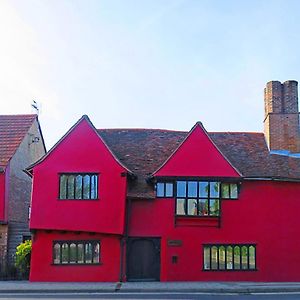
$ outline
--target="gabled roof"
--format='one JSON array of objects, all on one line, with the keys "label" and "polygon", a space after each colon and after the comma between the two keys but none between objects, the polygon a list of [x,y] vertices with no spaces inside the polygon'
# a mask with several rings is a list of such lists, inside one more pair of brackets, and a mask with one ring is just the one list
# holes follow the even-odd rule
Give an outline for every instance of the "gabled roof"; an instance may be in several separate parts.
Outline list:
[{"label": "gabled roof", "polygon": [[[174,152],[173,151],[170,155],[165,161],[158,169],[153,172],[152,176],[160,176],[159,173],[169,161],[171,161],[175,154],[183,148],[185,143],[192,138],[192,134],[194,137],[197,130],[197,136],[198,140],[195,146],[198,147],[198,145],[201,146],[201,151],[203,156],[203,151],[214,153],[215,159],[217,156],[223,158],[217,162],[224,165],[225,161],[227,172],[231,173],[233,177],[239,176],[243,176],[239,172],[230,162],[227,158],[222,152],[211,138],[201,122],[197,122],[188,133],[184,139]],[[203,150],[203,143],[208,142],[207,149]],[[212,166],[210,164],[208,172],[212,172],[211,171]],[[199,139],[200,135],[202,135],[202,140]],[[190,157],[186,158],[191,161]],[[195,161],[191,164],[195,165]],[[197,167],[197,175],[199,171]],[[200,164],[206,163],[203,161]],[[210,158],[206,157],[204,160]],[[199,160],[199,157],[196,159]],[[177,164],[176,167],[177,170]],[[203,139],[204,136],[204,141]]]},{"label": "gabled roof", "polygon": [[133,172],[122,163],[115,155],[111,150],[106,143],[99,134],[97,130],[92,123],[87,115],[83,115],[67,132],[47,153],[37,161],[25,169],[25,172],[30,176],[32,175],[32,171],[35,166],[39,164],[47,158],[59,145],[77,126],[80,123],[84,120],[88,123],[91,128],[96,134],[103,143],[107,149],[111,154],[119,165],[123,167],[128,173],[128,174],[133,175]]},{"label": "gabled roof", "polygon": [[[121,162],[138,175],[138,180],[132,183],[129,187],[128,195],[134,197],[154,197],[154,193],[153,188],[146,183],[146,179],[165,162],[178,147],[187,136],[189,132],[155,129],[100,129],[98,132],[109,147],[115,154]],[[263,133],[239,132],[210,132],[208,135],[222,153],[244,178],[262,178],[294,180],[300,180],[300,159],[280,155],[270,154]]]},{"label": "gabled roof", "polygon": [[26,134],[29,130],[33,123],[36,118],[37,120],[37,115],[33,114],[26,115],[0,115],[0,171],[3,171],[15,153]]}]

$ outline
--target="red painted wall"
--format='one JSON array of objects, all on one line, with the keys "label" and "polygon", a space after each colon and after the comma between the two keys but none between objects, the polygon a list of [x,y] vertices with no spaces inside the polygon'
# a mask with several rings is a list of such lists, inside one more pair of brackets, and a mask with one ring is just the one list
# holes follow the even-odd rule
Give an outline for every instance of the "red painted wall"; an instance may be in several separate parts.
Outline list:
[{"label": "red painted wall", "polygon": [[5,221],[5,173],[0,173],[0,221]]},{"label": "red painted wall", "polygon": [[[34,234],[31,260],[30,281],[55,281],[59,282],[64,281],[75,281],[79,282],[98,281],[102,281],[115,282],[119,280],[120,262],[120,240],[117,236],[100,235],[102,234],[91,235],[87,233],[76,234],[74,233],[59,233],[55,232],[47,233],[43,231],[39,231]],[[63,266],[59,265],[53,265],[52,242],[59,240],[100,240],[100,255],[101,265],[84,265],[79,266],[73,265],[67,265]]]},{"label": "red painted wall", "polygon": [[[244,181],[242,185],[239,200],[223,200],[222,207],[221,228],[214,227],[188,226],[174,227],[175,199],[162,199],[139,201],[132,201],[129,236],[138,236],[161,237],[161,281],[197,280],[205,281],[300,281],[300,221],[299,217],[300,201],[298,196],[300,192],[300,183],[261,181]],[[252,243],[257,244],[256,252],[257,260],[257,271],[202,271],[203,265],[203,248],[204,243]],[[182,246],[178,247],[167,246],[167,239],[182,240]],[[171,264],[172,255],[178,255],[178,264]]]},{"label": "red painted wall", "polygon": [[197,124],[187,138],[183,143],[164,165],[155,174],[155,176],[190,176],[219,177],[240,177],[240,176],[219,151],[207,135],[204,129]]},{"label": "red painted wall", "polygon": [[[30,224],[30,229],[43,229],[79,231],[122,234],[124,230],[126,189],[126,176],[120,175],[126,171],[115,159],[98,136],[89,123],[84,118],[79,123],[59,145],[49,155],[44,161],[34,167],[33,172],[33,185],[32,204]],[[59,200],[59,173],[63,172],[99,172],[99,200]]]}]

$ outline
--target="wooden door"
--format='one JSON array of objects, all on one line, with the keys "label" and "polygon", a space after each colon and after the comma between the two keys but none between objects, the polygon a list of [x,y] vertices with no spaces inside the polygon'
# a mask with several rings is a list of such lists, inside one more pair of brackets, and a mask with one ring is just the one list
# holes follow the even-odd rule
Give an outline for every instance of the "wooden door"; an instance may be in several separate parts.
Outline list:
[{"label": "wooden door", "polygon": [[127,281],[160,281],[160,238],[129,238],[128,242],[127,251]]}]

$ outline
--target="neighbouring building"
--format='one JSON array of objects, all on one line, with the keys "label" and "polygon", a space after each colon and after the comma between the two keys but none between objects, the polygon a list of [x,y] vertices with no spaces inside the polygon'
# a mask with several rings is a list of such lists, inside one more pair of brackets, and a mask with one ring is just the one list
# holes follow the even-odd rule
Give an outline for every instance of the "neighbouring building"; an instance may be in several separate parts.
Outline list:
[{"label": "neighbouring building", "polygon": [[25,174],[24,169],[42,157],[46,152],[43,138],[37,115],[0,115],[0,271],[2,264],[12,260],[16,251],[16,246],[26,239],[31,239],[31,235],[28,222],[29,218],[29,210],[31,194],[32,179]]},{"label": "neighbouring building", "polygon": [[300,207],[300,149],[297,81],[278,82],[273,80],[267,84],[265,91],[265,108],[264,133],[248,132],[207,132],[199,121],[189,132],[152,129],[96,129],[87,116],[83,116],[45,156],[26,170],[33,179],[32,205],[30,227],[34,234],[30,277],[31,281],[127,281],[131,280],[194,281],[300,281],[300,220],[298,214]]}]

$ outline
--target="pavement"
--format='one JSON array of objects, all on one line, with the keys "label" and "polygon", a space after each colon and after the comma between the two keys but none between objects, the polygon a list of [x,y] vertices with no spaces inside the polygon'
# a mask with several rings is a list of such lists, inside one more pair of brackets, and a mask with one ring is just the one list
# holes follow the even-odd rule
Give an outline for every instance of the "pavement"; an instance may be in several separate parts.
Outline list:
[{"label": "pavement", "polygon": [[66,283],[44,282],[12,281],[0,281],[0,294],[13,293],[106,293],[118,292],[121,293],[155,293],[159,292],[166,293],[234,293],[242,294],[255,293],[300,293],[300,282],[274,282],[270,283],[258,282],[137,282],[115,283],[93,282],[83,283]]}]

